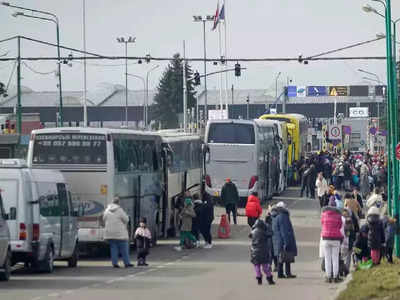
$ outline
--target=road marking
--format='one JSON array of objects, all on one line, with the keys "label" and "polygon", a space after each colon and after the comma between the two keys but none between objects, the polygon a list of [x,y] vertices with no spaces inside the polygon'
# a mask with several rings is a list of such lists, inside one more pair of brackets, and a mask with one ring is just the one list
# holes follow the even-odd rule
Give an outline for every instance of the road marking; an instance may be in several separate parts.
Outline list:
[{"label": "road marking", "polygon": [[40,300],[42,298],[40,297],[36,297],[34,298],[30,299],[32,300]]},{"label": "road marking", "polygon": [[91,287],[97,288],[98,287],[102,284],[98,283],[94,283],[96,284],[91,285]]},{"label": "road marking", "polygon": [[51,297],[57,297],[61,295],[58,293],[51,293],[53,294],[49,294],[46,296]]},{"label": "road marking", "polygon": [[68,290],[64,292],[67,296],[68,295],[74,293],[74,291],[72,290]]}]

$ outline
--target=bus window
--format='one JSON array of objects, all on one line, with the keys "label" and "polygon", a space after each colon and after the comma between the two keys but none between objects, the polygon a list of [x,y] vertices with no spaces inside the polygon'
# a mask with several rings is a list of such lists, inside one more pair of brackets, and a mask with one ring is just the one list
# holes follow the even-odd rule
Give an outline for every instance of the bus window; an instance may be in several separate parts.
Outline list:
[{"label": "bus window", "polygon": [[138,151],[138,146],[135,140],[121,139],[114,139],[114,155],[115,167],[118,172],[122,172],[133,171],[137,169],[139,164]]},{"label": "bus window", "polygon": [[219,143],[242,144],[255,144],[255,137],[254,126],[250,124],[230,123],[214,123],[209,126],[208,141],[210,143]]}]

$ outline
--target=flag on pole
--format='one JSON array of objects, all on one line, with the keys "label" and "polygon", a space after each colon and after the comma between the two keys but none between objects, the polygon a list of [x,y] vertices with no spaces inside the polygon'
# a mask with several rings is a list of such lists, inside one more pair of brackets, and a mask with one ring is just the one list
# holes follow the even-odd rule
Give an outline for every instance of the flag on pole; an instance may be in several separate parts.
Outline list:
[{"label": "flag on pole", "polygon": [[213,30],[215,30],[217,28],[219,21],[219,11],[220,13],[219,7],[219,3],[217,3],[217,7],[216,12],[214,18],[214,23],[212,29]]},{"label": "flag on pole", "polygon": [[218,18],[219,16],[219,21],[221,20],[225,20],[225,19],[224,4],[223,4],[219,13],[219,14]]}]

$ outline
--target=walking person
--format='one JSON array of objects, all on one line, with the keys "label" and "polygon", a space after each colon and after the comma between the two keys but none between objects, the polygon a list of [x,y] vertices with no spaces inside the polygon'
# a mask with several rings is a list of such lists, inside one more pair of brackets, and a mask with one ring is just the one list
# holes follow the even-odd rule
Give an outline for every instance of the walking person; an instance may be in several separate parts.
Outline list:
[{"label": "walking person", "polygon": [[262,213],[262,209],[260,204],[260,200],[258,197],[258,193],[256,192],[252,192],[252,193],[248,198],[245,209],[245,212],[248,219],[248,225],[252,228],[258,218],[260,217]]},{"label": "walking person", "polygon": [[348,193],[346,193],[345,196],[344,207],[350,209],[353,218],[356,222],[355,228],[359,229],[359,217],[362,213],[362,210],[358,201],[354,198],[352,194]]},{"label": "walking person", "polygon": [[110,245],[110,249],[112,265],[115,268],[119,268],[118,259],[120,254],[126,268],[134,266],[131,264],[129,254],[129,237],[127,228],[129,220],[129,218],[125,212],[120,205],[120,197],[115,197],[112,203],[108,205],[103,215],[103,220],[105,225],[104,232],[104,239],[108,241]]},{"label": "walking person", "polygon": [[363,161],[360,167],[360,188],[362,197],[365,199],[370,192],[369,175],[369,169],[366,161]]},{"label": "walking person", "polygon": [[398,215],[393,218],[392,218],[386,215],[383,219],[383,223],[385,235],[385,241],[386,247],[384,252],[388,262],[392,264],[393,262],[393,256],[394,242],[395,234],[397,231],[397,227],[396,222],[397,224]]},{"label": "walking person", "polygon": [[372,206],[368,211],[367,219],[368,229],[369,227],[368,236],[368,246],[371,251],[371,257],[374,264],[376,265],[380,263],[381,255],[381,251],[385,242],[385,234],[383,224],[380,218],[380,212],[379,208]]},{"label": "walking person", "polygon": [[180,234],[180,242],[179,246],[175,247],[175,250],[180,251],[182,250],[183,246],[185,246],[185,243],[186,239],[196,244],[197,247],[197,241],[196,239],[191,232],[192,228],[192,219],[197,216],[196,215],[193,206],[190,192],[185,192],[184,206],[180,214],[180,217],[182,221],[182,224]]},{"label": "walking person", "polygon": [[326,180],[323,176],[323,174],[321,171],[318,175],[315,185],[317,189],[317,196],[319,200],[321,210],[327,203],[327,197],[329,190],[328,185]]},{"label": "walking person", "polygon": [[212,198],[207,194],[206,195],[204,199],[203,206],[203,207],[201,211],[200,220],[200,231],[206,243],[204,246],[205,249],[209,249],[213,247],[212,243],[211,226],[214,219],[214,207]]},{"label": "walking person", "polygon": [[321,223],[322,227],[321,232],[322,243],[325,261],[326,282],[330,283],[333,281],[336,283],[340,282],[341,280],[339,276],[339,260],[340,244],[343,237],[341,230],[343,222],[342,221],[342,215],[340,209],[337,208],[335,200],[331,198],[327,206],[322,209]]},{"label": "walking person", "polygon": [[225,207],[228,218],[229,223],[231,223],[230,213],[231,214],[232,213],[234,225],[235,224],[236,226],[237,222],[237,206],[239,202],[239,194],[236,185],[229,179],[231,178],[227,178],[226,181],[221,190],[221,197],[223,204]]},{"label": "walking person", "polygon": [[253,264],[255,269],[257,282],[260,286],[262,283],[262,274],[261,269],[265,274],[269,285],[274,285],[273,276],[271,271],[272,255],[271,257],[272,239],[272,230],[269,224],[266,223],[260,219],[257,219],[252,229],[251,235],[252,241],[250,249],[251,257],[251,261]]},{"label": "walking person", "polygon": [[[271,210],[275,213],[272,213],[273,217],[272,223],[273,227],[273,240],[274,254],[278,259],[278,278],[294,278],[297,276],[292,274],[291,269],[291,263],[295,263],[295,258],[297,255],[297,248],[295,236],[292,224],[290,218],[288,209],[286,207],[285,203],[281,201]],[[285,273],[284,275],[283,265],[285,265]]]},{"label": "walking person", "polygon": [[305,171],[302,173],[301,180],[301,188],[300,197],[302,198],[305,190],[306,197],[308,198],[309,196],[310,190],[309,192],[308,177],[310,173],[310,167],[306,167],[306,165],[304,165],[304,167]]},{"label": "walking person", "polygon": [[144,216],[140,220],[139,227],[137,228],[134,236],[136,244],[137,252],[137,265],[140,266],[149,266],[146,262],[146,258],[149,253],[151,238],[152,238],[150,230],[147,227],[147,220]]},{"label": "walking person", "polygon": [[315,199],[315,185],[317,177],[317,170],[315,164],[311,164],[307,180],[308,189],[310,193],[310,197],[311,199]]},{"label": "walking person", "polygon": [[345,275],[346,277],[350,270],[351,259],[353,251],[353,247],[356,237],[356,233],[355,229],[354,218],[352,218],[352,211],[349,209],[344,208],[346,209],[343,209],[342,216],[343,216],[342,221],[344,221],[343,231],[344,237],[341,246],[341,258],[343,259],[345,267]]}]

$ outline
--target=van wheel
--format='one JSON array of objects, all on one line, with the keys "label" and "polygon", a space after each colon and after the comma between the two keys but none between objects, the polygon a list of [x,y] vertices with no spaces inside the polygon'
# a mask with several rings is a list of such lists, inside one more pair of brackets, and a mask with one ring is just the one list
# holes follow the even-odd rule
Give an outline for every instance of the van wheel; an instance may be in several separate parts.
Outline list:
[{"label": "van wheel", "polygon": [[0,281],[8,281],[10,279],[11,269],[11,255],[9,250],[7,253],[6,260],[3,266],[3,269],[4,271],[0,273]]},{"label": "van wheel", "polygon": [[77,267],[78,262],[79,258],[79,253],[77,252],[79,252],[77,248],[79,247],[75,246],[74,251],[72,255],[68,260],[68,267],[73,268]]},{"label": "van wheel", "polygon": [[54,270],[54,255],[53,251],[51,247],[48,247],[47,253],[45,257],[45,260],[41,262],[39,267],[40,271],[47,273],[52,273]]}]

